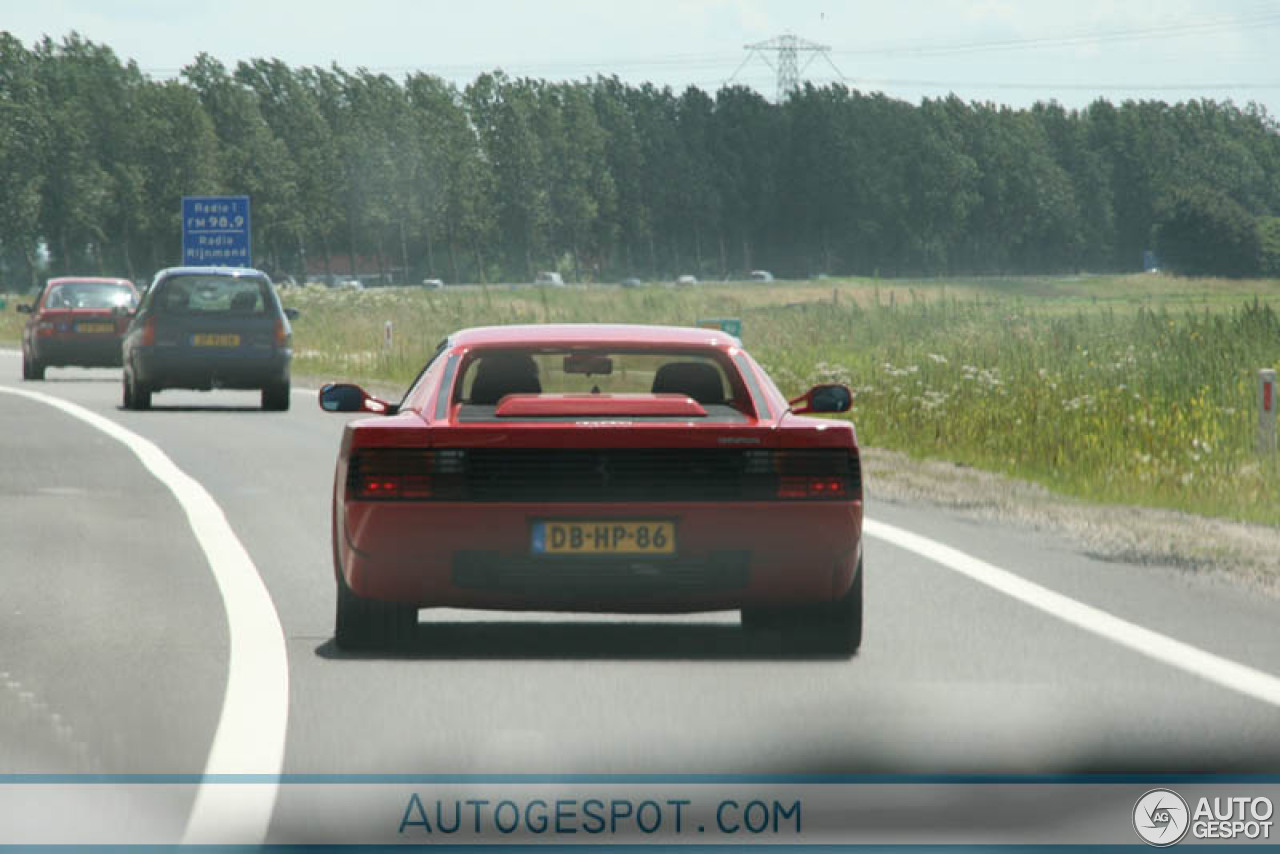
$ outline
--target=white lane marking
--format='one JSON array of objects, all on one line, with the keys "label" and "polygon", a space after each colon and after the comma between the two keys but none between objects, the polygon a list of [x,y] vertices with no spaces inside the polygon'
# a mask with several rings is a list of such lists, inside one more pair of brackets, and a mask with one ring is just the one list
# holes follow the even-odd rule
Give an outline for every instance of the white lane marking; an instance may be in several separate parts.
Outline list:
[{"label": "white lane marking", "polygon": [[863,526],[866,534],[922,556],[1059,619],[1160,662],[1249,697],[1280,707],[1280,677],[1240,664],[1143,627],[1063,595],[948,546],[886,523],[866,519]]},{"label": "white lane marking", "polygon": [[[0,392],[21,396],[55,407],[123,443],[172,493],[182,507],[218,585],[227,619],[230,647],[227,684],[217,728],[204,770],[204,774],[278,774],[282,771],[288,713],[288,664],[282,627],[267,590],[251,558],[231,528],[221,508],[201,484],[181,470],[157,445],[111,420],[71,402],[39,392],[0,385]],[[265,838],[277,795],[277,782],[249,785],[201,784],[182,841],[186,843],[261,844]]]}]

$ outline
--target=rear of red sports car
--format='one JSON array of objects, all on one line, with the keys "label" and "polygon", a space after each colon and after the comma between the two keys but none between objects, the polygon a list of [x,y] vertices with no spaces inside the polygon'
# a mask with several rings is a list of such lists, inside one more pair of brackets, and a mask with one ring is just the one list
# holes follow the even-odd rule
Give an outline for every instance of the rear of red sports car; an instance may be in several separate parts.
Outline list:
[{"label": "rear of red sports car", "polygon": [[621,326],[544,326],[467,330],[450,338],[398,407],[380,403],[351,387],[326,387],[321,404],[335,410],[344,388],[364,409],[392,413],[347,424],[335,478],[333,534],[338,601],[336,637],[342,647],[386,645],[411,636],[421,607],[619,612],[679,612],[741,609],[745,623],[802,637],[831,652],[852,653],[860,643],[862,491],[858,451],[851,423],[796,415],[758,365],[727,335],[704,330]]}]

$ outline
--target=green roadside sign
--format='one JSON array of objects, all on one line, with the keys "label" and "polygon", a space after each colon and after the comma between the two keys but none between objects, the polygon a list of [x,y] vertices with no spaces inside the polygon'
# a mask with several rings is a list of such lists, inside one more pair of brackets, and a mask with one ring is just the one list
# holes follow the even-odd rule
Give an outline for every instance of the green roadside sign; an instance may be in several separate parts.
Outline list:
[{"label": "green roadside sign", "polygon": [[738,318],[708,318],[706,319],[699,319],[695,324],[700,328],[720,330],[740,339],[742,335],[742,321]]}]

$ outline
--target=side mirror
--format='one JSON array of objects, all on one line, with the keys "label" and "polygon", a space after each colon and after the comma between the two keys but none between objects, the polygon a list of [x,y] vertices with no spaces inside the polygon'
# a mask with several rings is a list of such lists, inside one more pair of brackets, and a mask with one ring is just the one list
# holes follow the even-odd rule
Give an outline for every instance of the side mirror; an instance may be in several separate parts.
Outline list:
[{"label": "side mirror", "polygon": [[852,393],[848,387],[842,384],[824,384],[813,387],[803,395],[789,401],[793,414],[824,413],[840,413],[848,411],[852,404]]},{"label": "side mirror", "polygon": [[35,306],[28,304],[17,304],[16,307],[16,312],[24,314],[32,314]]},{"label": "side mirror", "polygon": [[284,309],[284,313],[287,319],[291,320],[295,320],[299,317],[300,313],[299,309],[290,307]]},{"label": "side mirror", "polygon": [[367,412],[385,415],[395,414],[398,410],[398,405],[388,403],[370,395],[357,385],[344,383],[325,384],[320,390],[318,397],[319,404],[322,409],[329,412]]}]

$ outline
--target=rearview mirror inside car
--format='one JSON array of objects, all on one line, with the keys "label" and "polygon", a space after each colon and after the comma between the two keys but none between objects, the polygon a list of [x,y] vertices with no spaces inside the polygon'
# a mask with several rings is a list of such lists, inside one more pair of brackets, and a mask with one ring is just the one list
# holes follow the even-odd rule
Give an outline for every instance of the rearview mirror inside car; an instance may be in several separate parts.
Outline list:
[{"label": "rearview mirror inside car", "polygon": [[565,356],[563,362],[563,371],[567,374],[608,375],[612,373],[613,362],[610,356],[585,353],[572,353]]},{"label": "rearview mirror inside car", "polygon": [[330,383],[321,388],[318,397],[320,408],[330,412],[360,412],[365,411],[377,414],[394,414],[399,409],[396,405],[388,403],[370,395],[357,385],[344,383]]}]

